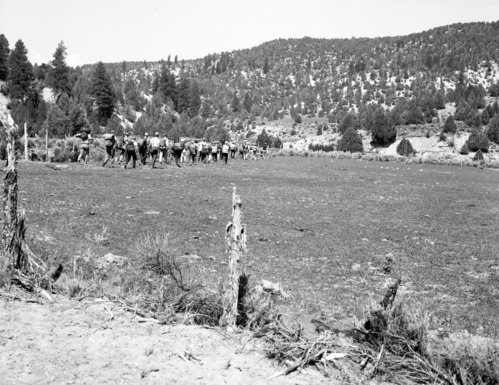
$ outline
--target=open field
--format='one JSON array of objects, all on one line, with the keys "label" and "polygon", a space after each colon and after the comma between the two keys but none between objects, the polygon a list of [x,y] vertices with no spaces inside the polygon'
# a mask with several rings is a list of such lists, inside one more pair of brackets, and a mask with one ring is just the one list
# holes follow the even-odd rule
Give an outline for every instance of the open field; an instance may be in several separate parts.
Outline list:
[{"label": "open field", "polygon": [[[201,266],[208,282],[214,285],[227,274],[224,229],[230,218],[232,186],[236,186],[243,202],[244,221],[248,227],[247,269],[253,280],[265,279],[281,283],[293,298],[284,304],[289,312],[340,319],[360,317],[372,301],[379,301],[386,290],[387,278],[402,276],[403,282],[402,295],[431,314],[431,327],[499,335],[499,248],[497,242],[498,222],[499,173],[495,170],[395,163],[382,163],[314,158],[274,158],[257,162],[229,161],[229,166],[215,165],[176,168],[123,170],[73,165],[67,170],[55,171],[40,163],[19,163],[20,200],[26,211],[29,241],[37,253],[45,255],[49,260],[63,262],[70,272],[75,255],[101,256],[109,252],[134,259],[134,244],[142,234],[156,232],[168,233],[170,248],[178,255],[190,253],[200,256],[195,262]],[[382,268],[388,252],[395,261],[391,274],[383,274]],[[96,242],[100,237],[107,238],[107,242]]]}]

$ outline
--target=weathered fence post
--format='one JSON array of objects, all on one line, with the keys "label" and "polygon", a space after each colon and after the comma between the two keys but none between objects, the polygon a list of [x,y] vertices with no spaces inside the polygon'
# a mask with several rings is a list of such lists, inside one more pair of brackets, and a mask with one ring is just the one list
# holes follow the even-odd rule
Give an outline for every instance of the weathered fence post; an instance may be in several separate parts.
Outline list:
[{"label": "weathered fence post", "polygon": [[16,127],[12,127],[6,129],[7,135],[7,141],[6,145],[7,157],[7,165],[5,169],[3,199],[3,210],[4,222],[2,234],[4,246],[4,261],[2,261],[2,270],[9,266],[18,267],[22,264],[22,239],[19,238],[24,236],[19,230],[19,223],[17,211],[18,190],[17,179],[17,171],[15,165],[15,140],[18,133]]},{"label": "weathered fence post", "polygon": [[46,129],[45,146],[46,153],[46,157],[45,161],[48,162],[49,162],[48,145],[48,129]]},{"label": "weathered fence post", "polygon": [[232,221],[227,225],[226,232],[226,238],[228,243],[229,263],[229,279],[228,286],[225,293],[223,301],[223,314],[220,321],[220,325],[234,328],[236,325],[236,321],[238,313],[238,306],[239,288],[240,274],[239,263],[242,253],[246,251],[246,226],[241,224],[242,214],[241,210],[242,204],[240,198],[236,193],[236,188],[234,186],[232,200]]},{"label": "weathered fence post", "polygon": [[28,137],[27,128],[27,124],[25,121],[24,126],[24,155],[25,161],[28,161]]},{"label": "weathered fence post", "polygon": [[[0,255],[0,271],[4,272],[8,272],[12,279],[26,288],[40,288],[40,285],[48,286],[52,280],[46,273],[47,268],[44,262],[33,254],[25,241],[25,221],[23,212],[18,213],[18,182],[16,166],[15,146],[16,140],[19,134],[18,127],[7,127],[7,141],[6,145],[7,155],[7,165],[5,169],[3,196],[3,214],[4,220],[2,232],[2,237],[3,249]],[[42,290],[50,300],[50,295]]]}]

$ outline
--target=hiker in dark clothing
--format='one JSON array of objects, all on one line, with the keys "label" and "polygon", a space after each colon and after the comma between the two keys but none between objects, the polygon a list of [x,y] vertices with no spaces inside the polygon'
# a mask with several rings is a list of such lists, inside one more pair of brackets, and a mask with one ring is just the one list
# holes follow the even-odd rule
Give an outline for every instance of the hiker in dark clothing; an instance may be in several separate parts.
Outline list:
[{"label": "hiker in dark clothing", "polygon": [[128,136],[126,141],[124,147],[125,145],[125,161],[124,168],[126,169],[130,160],[131,158],[132,160],[132,167],[136,169],[137,153],[137,144],[135,140],[132,136]]},{"label": "hiker in dark clothing", "polygon": [[137,142],[138,146],[138,150],[141,164],[144,165],[146,164],[148,152],[148,133],[145,133],[143,138],[139,139]]},{"label": "hiker in dark clothing", "polygon": [[181,142],[179,138],[177,138],[174,140],[173,149],[173,153],[175,160],[176,165],[180,168],[180,158],[181,158],[184,147],[183,143]]}]

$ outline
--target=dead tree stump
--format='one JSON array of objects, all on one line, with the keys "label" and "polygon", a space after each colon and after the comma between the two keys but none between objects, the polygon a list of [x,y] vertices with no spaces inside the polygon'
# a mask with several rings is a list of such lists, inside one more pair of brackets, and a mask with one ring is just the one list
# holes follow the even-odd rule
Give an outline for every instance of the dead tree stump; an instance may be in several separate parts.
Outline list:
[{"label": "dead tree stump", "polygon": [[246,250],[246,230],[245,225],[241,224],[242,214],[241,208],[242,204],[240,198],[236,193],[236,189],[234,186],[232,200],[232,221],[226,226],[226,239],[228,244],[229,262],[229,280],[227,289],[226,289],[223,301],[223,314],[220,320],[220,325],[235,328],[238,313],[239,291],[240,274],[239,263],[241,256]]},{"label": "dead tree stump", "polygon": [[16,127],[7,128],[7,165],[5,169],[3,199],[3,209],[4,223],[2,233],[2,243],[3,249],[0,258],[0,271],[6,271],[10,272],[13,280],[25,287],[31,289],[41,286],[48,286],[50,279],[46,274],[46,264],[32,253],[25,241],[25,229],[24,212],[18,213],[18,188],[15,149],[15,143],[18,132]]},{"label": "dead tree stump", "polygon": [[3,210],[4,222],[2,234],[4,253],[3,252],[2,270],[9,268],[18,268],[22,266],[22,239],[19,238],[25,235],[19,231],[19,223],[17,211],[18,192],[17,177],[17,171],[15,165],[15,138],[17,134],[16,128],[11,128],[7,130],[7,142],[6,146],[7,154],[7,165],[5,169],[3,199]]}]

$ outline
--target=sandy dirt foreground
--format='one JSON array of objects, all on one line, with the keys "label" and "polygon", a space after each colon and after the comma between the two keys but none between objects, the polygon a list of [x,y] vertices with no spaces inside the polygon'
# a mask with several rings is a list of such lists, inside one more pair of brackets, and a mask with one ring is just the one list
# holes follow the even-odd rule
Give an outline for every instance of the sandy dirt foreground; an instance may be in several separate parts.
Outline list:
[{"label": "sandy dirt foreground", "polygon": [[[283,369],[274,362],[266,358],[262,349],[240,335],[227,336],[217,330],[196,326],[172,325],[161,325],[151,322],[139,322],[133,314],[108,301],[87,299],[80,302],[63,297],[56,297],[56,303],[33,303],[6,298],[0,294],[0,385],[23,384],[251,384],[332,384],[313,369],[307,370],[307,374],[293,373],[285,377],[269,378]],[[194,356],[189,361],[188,352]]]}]

